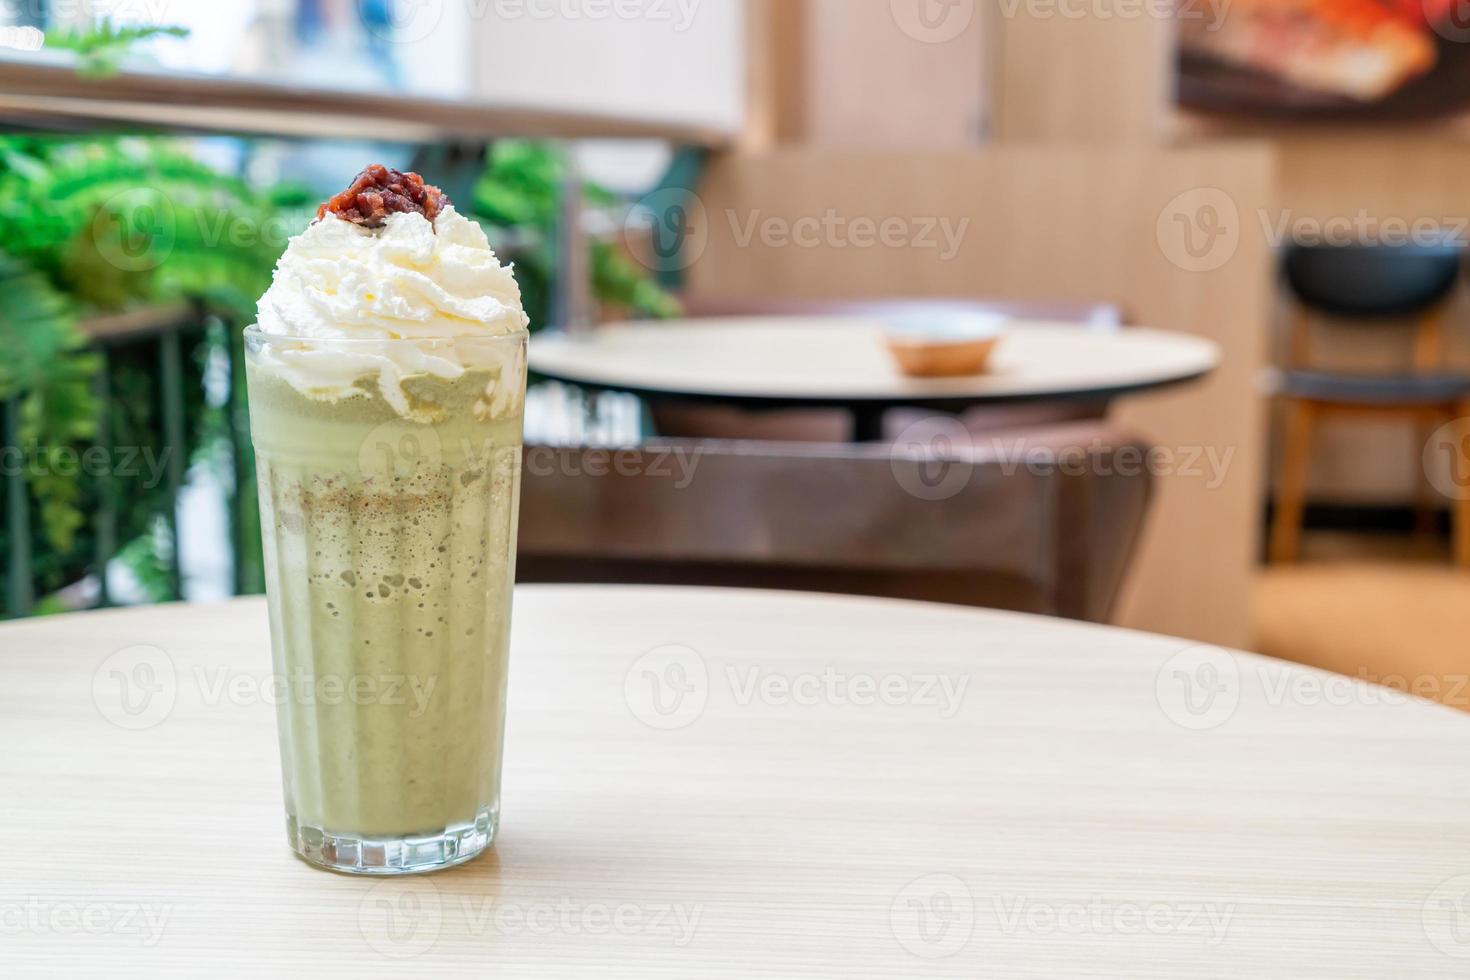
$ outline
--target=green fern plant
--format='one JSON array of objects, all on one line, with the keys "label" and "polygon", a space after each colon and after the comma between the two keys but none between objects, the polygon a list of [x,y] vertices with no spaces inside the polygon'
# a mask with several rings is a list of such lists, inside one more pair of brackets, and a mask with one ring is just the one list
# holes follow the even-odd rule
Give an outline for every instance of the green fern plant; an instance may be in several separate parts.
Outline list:
[{"label": "green fern plant", "polygon": [[[564,152],[550,143],[507,139],[492,146],[484,172],[475,187],[471,209],[474,215],[488,224],[536,232],[532,247],[514,255],[516,274],[534,330],[549,322],[551,296],[559,257],[556,251],[556,229],[566,165]],[[678,300],[662,288],[615,243],[594,240],[590,245],[593,294],[601,301],[639,316],[662,318],[676,316],[682,311]],[[594,184],[583,185],[584,199],[593,206],[611,206],[617,201],[614,195]]]},{"label": "green fern plant", "polygon": [[[75,322],[86,314],[185,300],[210,305],[238,324],[248,322],[286,235],[308,219],[196,161],[171,140],[109,137],[49,138],[0,136],[0,251],[5,257],[0,333],[8,348],[26,352],[3,367],[0,395],[22,394],[23,441],[27,457],[38,461],[26,473],[39,538],[32,551],[37,590],[55,589],[86,573],[95,545],[86,515],[98,509],[98,484],[92,475],[54,463],[91,445],[98,415],[93,388],[99,362]],[[157,401],[157,353],[151,344],[116,346],[111,353],[112,396],[107,414],[113,444],[155,452],[175,451],[189,458],[222,432],[220,415],[204,406],[202,376],[213,347],[204,333],[186,337],[184,392],[189,427],[186,446],[164,447]],[[155,520],[171,504],[166,489],[132,473],[114,475],[122,556],[151,595],[162,597]],[[254,504],[250,499],[240,502],[242,518]]]},{"label": "green fern plant", "polygon": [[46,47],[76,52],[78,72],[89,77],[104,77],[115,73],[123,60],[137,44],[159,37],[187,37],[188,29],[176,26],[144,25],[115,25],[110,18],[104,17],[94,27],[81,31],[68,29],[47,32]]},{"label": "green fern plant", "polygon": [[91,385],[98,359],[85,351],[86,339],[76,327],[68,300],[39,272],[0,252],[0,349],[6,352],[0,363],[0,401],[20,397],[20,446],[22,465],[38,508],[44,539],[52,552],[64,553],[74,548],[77,531],[83,524],[81,487],[67,475],[62,454],[95,436],[98,405]]}]

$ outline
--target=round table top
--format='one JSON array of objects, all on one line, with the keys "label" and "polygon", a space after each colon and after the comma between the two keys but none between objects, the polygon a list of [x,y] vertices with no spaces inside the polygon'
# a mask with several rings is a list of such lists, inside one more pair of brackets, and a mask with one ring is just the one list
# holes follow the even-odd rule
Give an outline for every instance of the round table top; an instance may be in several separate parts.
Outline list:
[{"label": "round table top", "polygon": [[1213,342],[1185,334],[1142,328],[1116,329],[1077,324],[1013,321],[1001,327],[1002,335],[985,374],[953,378],[911,378],[901,373],[884,344],[884,320],[853,317],[764,317],[760,318],[716,318],[607,325],[575,335],[542,333],[531,340],[529,363],[535,371],[558,380],[642,394],[725,401],[831,405],[867,402],[896,405],[972,403],[1115,396],[1195,379],[1212,371],[1219,364],[1220,350]]},{"label": "round table top", "polygon": [[322,873],[293,858],[284,839],[265,609],[260,600],[62,616],[0,626],[0,824],[7,837],[0,910],[6,971],[22,976],[57,970],[152,977],[212,973],[403,977],[492,970],[515,976],[1142,976],[1463,976],[1470,963],[1470,717],[1346,678],[1160,637],[1030,617],[897,601],[716,590],[534,587],[517,590],[501,836],[492,852],[452,872],[380,881]]}]

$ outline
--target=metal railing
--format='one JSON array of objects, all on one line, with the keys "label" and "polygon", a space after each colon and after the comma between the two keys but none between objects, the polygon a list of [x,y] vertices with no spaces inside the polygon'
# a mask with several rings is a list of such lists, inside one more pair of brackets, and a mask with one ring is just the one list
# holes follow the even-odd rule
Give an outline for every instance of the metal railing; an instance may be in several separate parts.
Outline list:
[{"label": "metal railing", "polygon": [[[128,541],[120,541],[124,490],[120,485],[114,463],[120,456],[114,365],[126,348],[150,347],[155,370],[152,395],[157,407],[162,452],[158,454],[163,493],[157,515],[165,522],[168,536],[166,575],[168,598],[184,598],[179,525],[179,503],[189,465],[190,423],[186,408],[185,343],[208,336],[211,350],[224,352],[228,367],[222,411],[230,474],[227,483],[231,564],[230,589],[235,595],[259,589],[258,574],[252,574],[247,511],[254,510],[253,468],[244,398],[244,374],[237,327],[199,305],[185,304],[90,319],[80,323],[98,363],[93,385],[99,412],[92,446],[78,448],[79,456],[96,449],[108,463],[89,472],[95,477],[95,508],[89,517],[94,545],[83,578],[95,581],[95,597],[86,604],[96,609],[114,604],[107,569]],[[37,602],[33,502],[25,466],[9,466],[4,471],[4,521],[9,547],[5,570],[5,618],[31,614]],[[22,447],[21,420],[22,391],[2,403],[3,445],[9,450]],[[84,556],[72,555],[69,560],[81,565]]]}]

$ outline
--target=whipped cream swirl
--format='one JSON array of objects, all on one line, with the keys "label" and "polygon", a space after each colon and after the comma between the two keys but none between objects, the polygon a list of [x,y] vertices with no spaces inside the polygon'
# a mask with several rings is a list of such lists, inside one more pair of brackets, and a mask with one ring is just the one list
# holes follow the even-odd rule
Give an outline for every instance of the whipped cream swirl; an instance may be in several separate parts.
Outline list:
[{"label": "whipped cream swirl", "polygon": [[[485,402],[498,414],[512,407],[520,389],[516,346],[473,341],[524,332],[529,325],[511,269],[498,261],[479,225],[446,206],[431,222],[420,213],[393,213],[381,228],[369,228],[328,215],[291,240],[277,266],[272,284],[259,302],[257,329],[273,338],[261,360],[309,397],[332,400],[367,395],[364,378],[375,378],[377,390],[400,415],[413,418],[415,411],[402,383],[420,374],[453,381],[471,370],[486,370],[515,381],[491,386]],[[362,343],[333,344],[344,339]]]}]

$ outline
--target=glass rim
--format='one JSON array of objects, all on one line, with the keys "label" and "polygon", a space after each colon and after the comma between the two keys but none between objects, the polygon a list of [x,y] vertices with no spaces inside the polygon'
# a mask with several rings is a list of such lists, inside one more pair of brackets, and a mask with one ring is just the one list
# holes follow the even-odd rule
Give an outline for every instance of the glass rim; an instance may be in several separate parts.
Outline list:
[{"label": "glass rim", "polygon": [[259,341],[269,343],[292,343],[329,348],[378,347],[385,345],[425,345],[440,346],[465,342],[479,344],[506,344],[523,343],[530,337],[530,330],[523,328],[507,334],[468,334],[414,337],[372,338],[354,337],[329,338],[299,335],[269,333],[261,330],[257,323],[244,327],[243,336],[246,341]]}]

